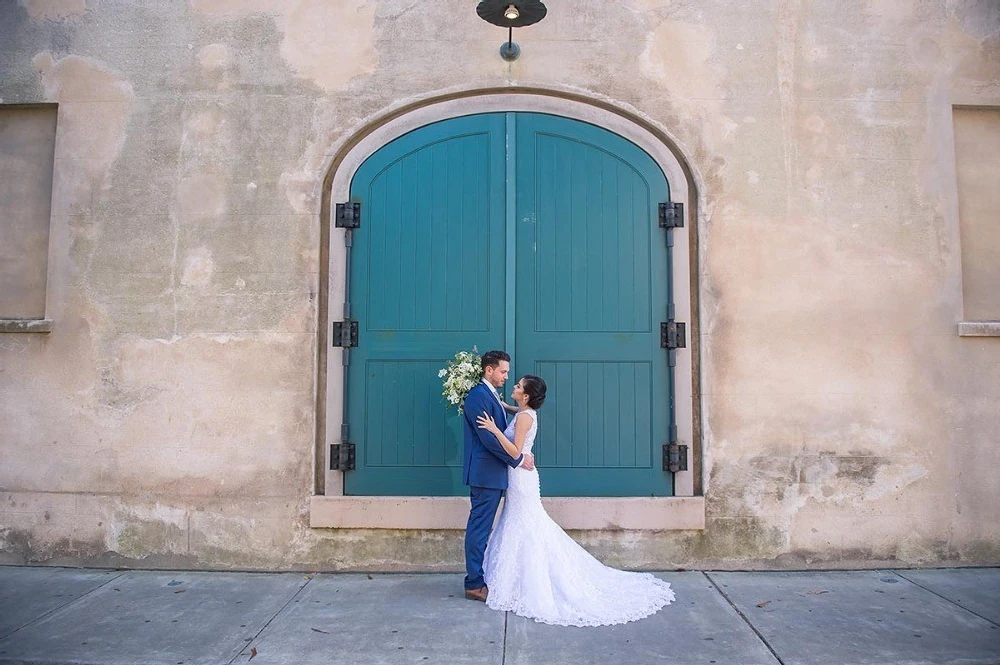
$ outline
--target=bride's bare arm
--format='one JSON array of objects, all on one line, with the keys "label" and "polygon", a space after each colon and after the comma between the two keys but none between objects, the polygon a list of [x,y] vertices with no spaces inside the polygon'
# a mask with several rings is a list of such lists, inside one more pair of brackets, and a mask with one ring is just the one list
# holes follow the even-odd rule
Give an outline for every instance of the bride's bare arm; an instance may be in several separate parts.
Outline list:
[{"label": "bride's bare arm", "polygon": [[478,425],[481,429],[485,429],[494,434],[498,441],[504,449],[511,457],[515,458],[520,455],[524,445],[527,434],[531,426],[531,419],[530,415],[524,414],[519,414],[516,418],[515,423],[514,442],[509,441],[502,431],[496,426],[495,421],[487,414],[485,413],[477,418]]}]

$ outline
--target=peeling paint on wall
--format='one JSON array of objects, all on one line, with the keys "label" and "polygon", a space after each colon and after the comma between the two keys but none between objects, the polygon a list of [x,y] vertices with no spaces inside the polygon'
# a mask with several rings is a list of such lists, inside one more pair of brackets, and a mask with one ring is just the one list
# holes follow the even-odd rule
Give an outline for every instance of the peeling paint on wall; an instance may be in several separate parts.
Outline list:
[{"label": "peeling paint on wall", "polygon": [[81,14],[86,11],[86,0],[18,0],[19,4],[27,10],[29,17],[35,20],[47,20],[56,21],[71,16]]},{"label": "peeling paint on wall", "polygon": [[307,0],[287,5],[281,23],[283,35],[281,54],[298,75],[314,81],[328,92],[342,89],[354,78],[374,70],[379,62],[373,40],[374,11],[370,2],[363,0],[343,3],[337,12],[331,12],[327,3],[317,0]]},{"label": "peeling paint on wall", "polygon": [[349,0],[334,7],[321,0],[296,0],[277,4],[266,2],[234,2],[230,0],[191,0],[191,6],[198,12],[217,17],[244,16],[255,13],[267,13],[273,15],[282,33],[281,55],[296,74],[315,83],[327,92],[342,91],[353,78],[372,72],[378,64],[378,57],[374,45],[374,8],[371,0]]},{"label": "peeling paint on wall", "polygon": [[72,55],[57,60],[48,50],[34,56],[32,63],[40,75],[46,101],[54,101],[60,104],[58,123],[56,152],[59,171],[65,177],[56,179],[57,187],[54,196],[54,211],[64,211],[81,197],[87,196],[90,188],[101,184],[109,168],[119,154],[125,142],[125,128],[132,108],[134,93],[131,84],[120,75],[96,59]]},{"label": "peeling paint on wall", "polygon": [[221,69],[225,69],[230,63],[230,53],[228,47],[223,44],[210,44],[199,49],[198,54],[198,59],[201,66],[208,70]]},{"label": "peeling paint on wall", "polygon": [[210,249],[206,247],[202,247],[189,252],[185,260],[184,269],[181,279],[181,283],[186,286],[201,287],[208,286],[211,282],[214,266]]}]

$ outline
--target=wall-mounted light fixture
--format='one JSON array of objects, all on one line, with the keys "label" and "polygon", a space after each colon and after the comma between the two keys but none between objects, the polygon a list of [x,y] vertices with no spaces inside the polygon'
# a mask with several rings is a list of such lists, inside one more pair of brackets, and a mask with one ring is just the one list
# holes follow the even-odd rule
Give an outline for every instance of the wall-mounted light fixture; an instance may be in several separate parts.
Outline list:
[{"label": "wall-mounted light fixture", "polygon": [[520,51],[519,47],[512,39],[512,28],[517,27],[523,27],[531,25],[540,21],[546,16],[547,10],[541,0],[482,0],[477,7],[477,14],[484,20],[492,24],[509,28],[508,41],[502,44],[500,48],[500,56],[507,61],[512,61],[518,58]]}]

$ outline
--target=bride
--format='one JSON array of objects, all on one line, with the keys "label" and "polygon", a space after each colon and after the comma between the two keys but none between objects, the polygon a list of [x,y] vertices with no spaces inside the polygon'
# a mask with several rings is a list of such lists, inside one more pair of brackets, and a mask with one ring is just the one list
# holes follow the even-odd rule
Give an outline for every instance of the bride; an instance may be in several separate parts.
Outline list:
[{"label": "bride", "polygon": [[[604,566],[573,540],[549,517],[541,503],[538,471],[519,468],[508,468],[508,484],[503,511],[487,545],[484,569],[489,593],[486,602],[491,609],[507,611],[548,624],[575,626],[595,626],[621,624],[649,616],[676,599],[669,584],[649,574],[623,571]],[[477,418],[477,426],[492,433],[512,458],[531,451],[538,427],[536,410],[545,402],[546,386],[540,377],[526,375],[514,386],[511,397],[519,406],[504,405],[517,414],[504,432],[487,413]]]}]

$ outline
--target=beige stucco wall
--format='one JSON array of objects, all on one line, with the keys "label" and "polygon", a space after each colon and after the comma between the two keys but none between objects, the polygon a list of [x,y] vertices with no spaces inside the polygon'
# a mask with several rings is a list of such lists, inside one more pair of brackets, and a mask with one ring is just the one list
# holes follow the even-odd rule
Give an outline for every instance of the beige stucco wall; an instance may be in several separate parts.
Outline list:
[{"label": "beige stucco wall", "polygon": [[580,532],[579,539],[609,563],[645,568],[851,566],[1000,563],[1000,337],[958,337],[955,325],[964,315],[953,105],[1000,106],[1000,8],[991,1],[690,3],[660,0],[550,2],[545,22],[516,32],[523,58],[509,66],[496,55],[503,31],[479,21],[469,0],[424,3],[400,0],[190,0],[183,4],[99,0],[22,0],[0,4],[0,103],[59,103],[46,292],[49,334],[0,334],[0,561],[238,568],[460,569],[461,531],[310,529],[308,511],[315,482],[317,400],[321,281],[338,277],[320,263],[321,199],[331,146],[388,109],[444,90],[528,86],[591,94],[647,120],[671,135],[700,186],[696,296],[700,306],[700,465],[708,519],[705,530]]}]

